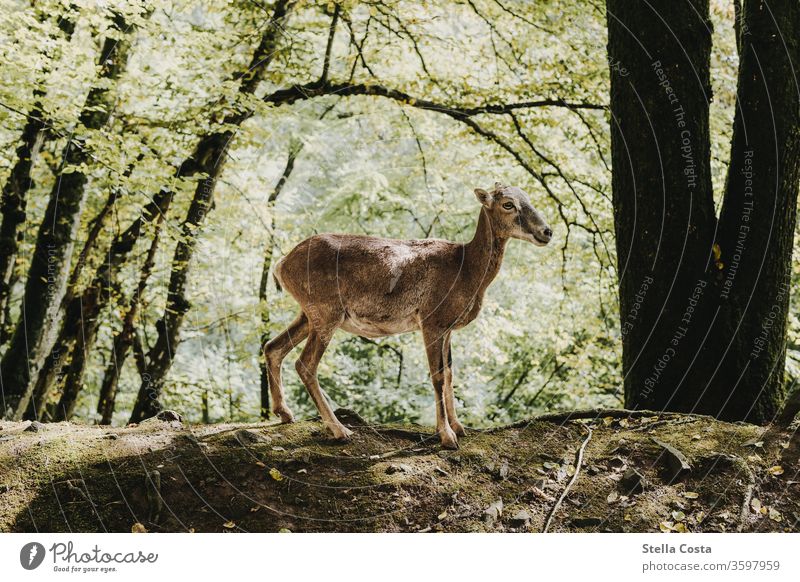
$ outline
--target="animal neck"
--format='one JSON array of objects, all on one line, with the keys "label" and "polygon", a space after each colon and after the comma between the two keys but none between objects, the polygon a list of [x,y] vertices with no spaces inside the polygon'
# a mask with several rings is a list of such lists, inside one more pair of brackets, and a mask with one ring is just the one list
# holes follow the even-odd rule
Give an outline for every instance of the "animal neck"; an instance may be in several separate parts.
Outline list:
[{"label": "animal neck", "polygon": [[498,235],[493,229],[486,211],[482,207],[475,234],[472,240],[465,245],[464,270],[468,278],[475,284],[477,291],[481,293],[486,289],[496,276],[501,266],[507,239]]}]

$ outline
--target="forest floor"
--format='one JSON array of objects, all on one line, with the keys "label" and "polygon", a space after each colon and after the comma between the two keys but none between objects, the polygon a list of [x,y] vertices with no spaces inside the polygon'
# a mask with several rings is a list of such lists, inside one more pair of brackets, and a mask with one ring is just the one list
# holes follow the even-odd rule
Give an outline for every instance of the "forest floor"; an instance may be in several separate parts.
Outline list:
[{"label": "forest floor", "polygon": [[340,409],[339,417],[355,431],[352,440],[344,444],[329,440],[319,421],[303,421],[291,425],[255,424],[186,425],[177,420],[148,420],[135,427],[117,428],[61,423],[0,422],[0,531],[50,532],[109,531],[247,531],[274,532],[365,531],[369,532],[572,531],[653,532],[800,531],[800,490],[797,437],[752,425],[723,423],[703,416],[616,411],[595,411],[543,416],[505,427],[468,431],[457,450],[443,450],[429,428],[405,425],[370,426],[354,413]]}]

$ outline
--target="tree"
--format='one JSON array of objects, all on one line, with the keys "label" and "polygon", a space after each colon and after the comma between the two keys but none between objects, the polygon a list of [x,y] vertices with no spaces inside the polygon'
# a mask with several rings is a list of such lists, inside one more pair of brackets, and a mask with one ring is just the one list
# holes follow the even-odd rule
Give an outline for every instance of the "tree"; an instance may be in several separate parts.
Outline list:
[{"label": "tree", "polygon": [[[43,220],[38,231],[35,248],[27,276],[22,304],[22,313],[0,365],[2,379],[4,415],[9,418],[21,418],[27,407],[44,359],[52,347],[63,313],[61,306],[71,265],[74,242],[84,204],[88,177],[87,167],[91,160],[85,135],[78,135],[71,138],[64,149],[61,169],[53,186]],[[107,81],[116,79],[124,71],[129,50],[131,28],[122,14],[113,13],[114,28],[122,35],[120,40],[112,33],[104,40],[98,61],[101,81],[90,91],[79,120],[80,126],[90,131],[100,130],[107,122],[112,112],[112,105],[109,101],[110,93]]]},{"label": "tree", "polygon": [[789,296],[788,291],[800,164],[800,94],[795,68],[800,61],[800,6],[796,2],[744,0],[737,35],[741,48],[731,155],[719,218],[715,213],[710,164],[709,105],[712,99],[709,69],[712,37],[708,0],[689,0],[678,7],[670,1],[637,2],[607,0],[608,52],[611,74],[611,135],[613,170],[612,184],[620,292],[626,406],[630,407],[702,412],[730,420],[771,421],[784,399],[783,377]]},{"label": "tree", "polygon": [[[46,93],[44,87],[37,87],[33,93],[34,104],[27,116],[16,151],[16,161],[2,189],[2,198],[0,205],[0,298],[0,344],[5,343],[9,338],[10,325],[8,303],[14,278],[14,267],[20,240],[20,230],[24,223],[28,192],[32,183],[31,169],[43,144],[47,121],[42,101]],[[64,15],[58,21],[58,30],[66,43],[70,40],[75,28],[74,15]],[[45,75],[49,72],[50,64],[44,71]],[[42,78],[43,85],[47,78]]]},{"label": "tree", "polygon": [[[200,139],[191,157],[182,163],[180,173],[183,178],[202,176],[197,182],[194,195],[182,226],[182,236],[175,249],[168,287],[167,302],[163,315],[156,325],[158,336],[146,356],[146,369],[129,422],[138,422],[155,414],[162,408],[159,400],[165,381],[165,377],[171,366],[180,341],[181,326],[190,306],[186,298],[186,289],[190,264],[196,247],[199,230],[212,206],[214,193],[218,179],[224,166],[230,142],[241,124],[253,115],[252,109],[246,108],[227,115],[222,122],[222,128],[211,132]],[[278,0],[260,41],[246,69],[236,76],[240,96],[246,97],[254,93],[274,58],[286,19],[294,6],[293,0]]]}]

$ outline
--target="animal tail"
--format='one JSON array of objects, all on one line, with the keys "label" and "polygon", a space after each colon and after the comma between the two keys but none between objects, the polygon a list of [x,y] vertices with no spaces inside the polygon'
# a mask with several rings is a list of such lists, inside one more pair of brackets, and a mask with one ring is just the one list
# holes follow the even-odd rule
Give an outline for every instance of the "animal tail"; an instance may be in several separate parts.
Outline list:
[{"label": "animal tail", "polygon": [[275,282],[276,289],[279,293],[283,290],[283,286],[281,282],[279,272],[283,262],[284,258],[282,258],[277,261],[273,270],[273,278]]}]

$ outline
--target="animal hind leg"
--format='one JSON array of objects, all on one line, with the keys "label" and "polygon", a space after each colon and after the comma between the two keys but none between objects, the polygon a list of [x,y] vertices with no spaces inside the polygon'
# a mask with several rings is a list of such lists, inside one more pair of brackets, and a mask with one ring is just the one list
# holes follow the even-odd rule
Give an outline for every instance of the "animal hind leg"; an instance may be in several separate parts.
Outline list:
[{"label": "animal hind leg", "polygon": [[327,326],[321,330],[314,328],[310,330],[308,338],[303,350],[296,364],[297,372],[307,389],[319,412],[323,422],[337,440],[347,440],[353,433],[343,425],[336,417],[329,403],[321,390],[317,377],[317,370],[319,362],[327,347],[333,334],[335,326],[331,328]]},{"label": "animal hind leg", "polygon": [[282,423],[290,423],[294,421],[294,416],[286,404],[281,375],[281,365],[283,360],[290,351],[307,337],[309,332],[309,325],[308,318],[305,313],[301,311],[297,318],[279,335],[264,344],[263,350],[267,365],[269,389],[273,404],[272,409],[274,413],[280,417]]},{"label": "animal hind leg", "polygon": [[450,346],[451,334],[448,334],[445,339],[443,349],[444,375],[444,391],[445,405],[448,423],[457,436],[465,436],[466,432],[464,427],[459,421],[456,414],[453,384],[453,371],[451,345]]}]

